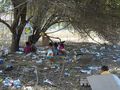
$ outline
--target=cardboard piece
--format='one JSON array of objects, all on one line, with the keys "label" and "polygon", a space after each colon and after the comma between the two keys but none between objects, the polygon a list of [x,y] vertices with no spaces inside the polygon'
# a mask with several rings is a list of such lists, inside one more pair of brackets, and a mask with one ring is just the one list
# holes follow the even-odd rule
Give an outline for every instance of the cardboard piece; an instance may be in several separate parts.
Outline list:
[{"label": "cardboard piece", "polygon": [[89,83],[92,89],[93,90],[120,90],[120,80],[117,76],[112,74],[107,74],[109,75],[96,75],[87,77]]}]

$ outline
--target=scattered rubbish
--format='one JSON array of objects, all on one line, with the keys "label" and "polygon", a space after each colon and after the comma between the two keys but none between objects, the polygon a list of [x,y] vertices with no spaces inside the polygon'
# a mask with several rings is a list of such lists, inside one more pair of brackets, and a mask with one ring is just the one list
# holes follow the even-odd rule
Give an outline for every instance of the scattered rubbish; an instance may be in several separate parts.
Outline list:
[{"label": "scattered rubbish", "polygon": [[20,51],[24,52],[24,48],[19,48]]},{"label": "scattered rubbish", "polygon": [[48,79],[47,79],[43,81],[45,84],[49,84],[53,86],[55,84],[53,82]]},{"label": "scattered rubbish", "polygon": [[83,88],[84,87],[90,86],[87,79],[82,78],[81,80],[80,78],[80,84]]},{"label": "scattered rubbish", "polygon": [[[84,45],[77,48],[76,46],[74,50],[73,49],[69,49],[69,54],[68,52],[65,58],[65,67],[62,74],[61,74],[62,66],[59,62],[53,64],[47,63],[46,56],[46,52],[44,48],[40,47],[41,48],[38,47],[37,53],[22,54],[22,47],[20,51],[21,52],[15,52],[19,54],[9,54],[6,56],[1,56],[0,63],[0,82],[3,82],[3,86],[6,87],[10,87],[21,88],[22,86],[23,85],[24,89],[21,90],[34,90],[34,85],[36,85],[36,81],[40,81],[38,82],[45,87],[54,86],[54,84],[58,85],[57,79],[58,81],[59,79],[58,77],[62,77],[61,81],[61,86],[62,88],[62,84],[64,88],[64,85],[70,85],[70,87],[69,86],[66,88],[69,90],[68,88],[72,87],[77,87],[79,83],[79,85],[84,86],[88,88],[89,84],[87,80],[86,81],[86,77],[95,74],[95,75],[99,73],[100,65],[105,65],[103,64],[110,66],[110,72],[111,72],[120,76],[120,68],[119,70],[120,62],[119,64],[120,58],[120,47],[118,46],[110,47],[112,48],[107,47],[94,45],[95,46],[89,45],[86,46]],[[91,60],[89,64],[88,62],[86,65],[86,61],[89,62],[85,59],[87,59]],[[14,78],[15,80],[7,78],[4,77],[8,77],[7,76]],[[37,74],[39,78],[37,79],[35,78],[36,76]],[[36,68],[31,66],[36,66],[37,68],[37,70],[34,69]],[[25,87],[22,83],[23,82],[25,82]],[[74,80],[70,78],[75,77]],[[4,80],[1,78],[6,78]],[[3,69],[2,66],[5,66]],[[7,71],[11,71],[9,72],[5,72]],[[18,79],[17,80],[16,78],[20,78]],[[76,62],[76,63],[73,62],[77,61]],[[4,71],[5,68],[6,71]],[[31,83],[28,82],[32,81],[31,82]],[[71,88],[73,90],[75,89]],[[44,80],[42,79],[45,78]],[[76,86],[74,85],[77,84]],[[55,89],[50,89],[53,90]],[[92,56],[92,60],[91,59]]]},{"label": "scattered rubbish", "polygon": [[48,67],[44,67],[44,70],[48,70],[49,68]]},{"label": "scattered rubbish", "polygon": [[8,77],[7,76],[3,82],[4,87],[9,87],[13,86],[13,82],[12,78]]},{"label": "scattered rubbish", "polygon": [[37,59],[38,58],[37,55],[32,55],[32,59]]},{"label": "scattered rubbish", "polygon": [[55,69],[57,67],[55,66],[51,66],[51,69]]},{"label": "scattered rubbish", "polygon": [[16,54],[23,54],[23,52],[21,51],[16,51]]},{"label": "scattered rubbish", "polygon": [[0,64],[3,64],[4,62],[4,60],[2,59],[0,59]]},{"label": "scattered rubbish", "polygon": [[4,55],[4,56],[9,54],[9,49],[8,48],[4,48],[4,47],[0,50],[2,50],[2,55]]},{"label": "scattered rubbish", "polygon": [[98,66],[94,67],[96,66],[89,66],[91,67],[87,67],[91,70],[98,70],[102,67],[96,67]]},{"label": "scattered rubbish", "polygon": [[30,68],[24,67],[23,70],[23,72],[27,73],[30,72],[34,72],[34,68]]},{"label": "scattered rubbish", "polygon": [[89,47],[92,49],[95,50],[97,49],[96,45],[93,45]]},{"label": "scattered rubbish", "polygon": [[36,83],[34,81],[29,81],[26,86],[32,86]]},{"label": "scattered rubbish", "polygon": [[46,54],[48,52],[44,51],[40,51],[41,54]]},{"label": "scattered rubbish", "polygon": [[9,61],[12,63],[14,63],[16,61],[13,59]]},{"label": "scattered rubbish", "polygon": [[101,47],[100,50],[105,50],[105,47]]},{"label": "scattered rubbish", "polygon": [[117,61],[118,60],[114,60],[112,61],[116,63]]},{"label": "scattered rubbish", "polygon": [[3,70],[0,70],[0,74],[3,73]]},{"label": "scattered rubbish", "polygon": [[80,70],[82,68],[80,67],[74,67],[74,69],[76,69]]},{"label": "scattered rubbish", "polygon": [[44,62],[40,59],[41,60],[35,62],[38,64],[42,64]]},{"label": "scattered rubbish", "polygon": [[87,70],[81,69],[80,72],[86,74],[91,74],[91,70]]},{"label": "scattered rubbish", "polygon": [[16,88],[21,88],[22,86],[21,81],[18,79],[13,81],[13,86]]},{"label": "scattered rubbish", "polygon": [[83,53],[89,53],[89,52],[86,48],[82,48],[79,50]]},{"label": "scattered rubbish", "polygon": [[21,90],[33,90],[35,89],[31,86],[23,86],[23,89]]},{"label": "scattered rubbish", "polygon": [[116,58],[118,59],[116,61],[120,62],[120,58]]},{"label": "scattered rubbish", "polygon": [[66,82],[66,84],[74,85],[73,84],[72,82]]},{"label": "scattered rubbish", "polygon": [[65,77],[69,77],[70,75],[70,73],[66,72],[64,74]]},{"label": "scattered rubbish", "polygon": [[113,45],[113,48],[116,49],[118,47],[115,45]]},{"label": "scattered rubbish", "polygon": [[15,80],[11,79],[13,78],[8,77],[7,76],[3,82],[3,87],[8,87],[21,88],[22,86],[21,81],[19,79]]},{"label": "scattered rubbish", "polygon": [[5,70],[6,71],[10,71],[14,69],[12,68],[14,68],[12,64],[7,64]]},{"label": "scattered rubbish", "polygon": [[24,62],[27,60],[22,60]]}]

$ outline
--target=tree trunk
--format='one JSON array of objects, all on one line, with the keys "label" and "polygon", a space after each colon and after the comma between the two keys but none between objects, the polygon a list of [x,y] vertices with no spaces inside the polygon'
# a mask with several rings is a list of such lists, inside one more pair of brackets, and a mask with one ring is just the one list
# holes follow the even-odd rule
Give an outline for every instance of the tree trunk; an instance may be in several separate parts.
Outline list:
[{"label": "tree trunk", "polygon": [[11,48],[11,52],[15,52],[19,50],[19,47],[20,35],[16,35],[12,34],[12,39]]},{"label": "tree trunk", "polygon": [[34,44],[38,41],[41,36],[42,35],[31,35],[30,37],[29,35],[28,41],[32,43],[33,44]]}]

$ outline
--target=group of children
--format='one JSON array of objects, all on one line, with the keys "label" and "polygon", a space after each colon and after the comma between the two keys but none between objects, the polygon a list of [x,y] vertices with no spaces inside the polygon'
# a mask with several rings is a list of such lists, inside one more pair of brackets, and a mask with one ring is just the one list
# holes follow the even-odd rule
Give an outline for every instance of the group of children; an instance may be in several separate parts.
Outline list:
[{"label": "group of children", "polygon": [[57,57],[60,56],[64,56],[66,53],[66,49],[65,51],[64,44],[63,43],[57,44],[59,43],[49,43],[47,53],[47,59],[51,60],[50,61],[50,62],[54,62],[55,60],[56,55]]}]

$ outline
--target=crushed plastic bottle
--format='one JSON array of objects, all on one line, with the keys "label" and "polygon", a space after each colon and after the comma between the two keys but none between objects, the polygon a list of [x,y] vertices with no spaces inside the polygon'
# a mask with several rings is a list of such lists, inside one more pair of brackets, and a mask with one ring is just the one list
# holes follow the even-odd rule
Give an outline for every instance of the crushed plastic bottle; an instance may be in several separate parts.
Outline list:
[{"label": "crushed plastic bottle", "polygon": [[5,87],[9,87],[13,86],[13,81],[10,77],[6,77],[4,81],[3,82],[3,86]]},{"label": "crushed plastic bottle", "polygon": [[21,88],[22,86],[21,82],[18,78],[17,80],[14,80],[13,83],[14,87],[17,88]]}]

